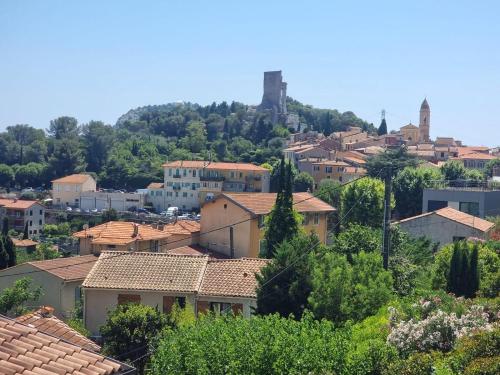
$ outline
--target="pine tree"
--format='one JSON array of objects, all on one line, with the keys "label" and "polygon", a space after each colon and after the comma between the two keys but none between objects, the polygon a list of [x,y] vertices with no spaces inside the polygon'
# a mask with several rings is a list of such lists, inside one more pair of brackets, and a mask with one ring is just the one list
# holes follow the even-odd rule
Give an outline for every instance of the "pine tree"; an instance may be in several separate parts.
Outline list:
[{"label": "pine tree", "polygon": [[379,127],[377,132],[379,136],[387,134],[388,130],[387,131],[387,126],[385,118],[383,118],[381,123]]}]

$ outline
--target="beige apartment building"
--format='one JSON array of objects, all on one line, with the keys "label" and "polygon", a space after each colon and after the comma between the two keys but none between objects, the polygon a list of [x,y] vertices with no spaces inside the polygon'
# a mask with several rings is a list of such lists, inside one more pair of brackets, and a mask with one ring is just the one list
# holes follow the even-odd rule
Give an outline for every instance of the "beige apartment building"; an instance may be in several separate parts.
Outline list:
[{"label": "beige apartment building", "polygon": [[52,193],[53,205],[57,207],[80,207],[81,192],[96,192],[96,182],[92,176],[85,174],[74,174],[56,179],[52,181]]},{"label": "beige apartment building", "polygon": [[[270,213],[275,203],[276,193],[224,193],[214,200],[205,203],[201,209],[201,226],[203,234],[200,238],[200,245],[206,248],[233,258],[252,257],[258,257],[263,243],[265,217]],[[327,240],[327,227],[328,215],[336,209],[308,193],[293,193],[294,208],[305,217],[302,225],[305,232],[315,232],[324,244]]]},{"label": "beige apartment building", "polygon": [[4,217],[7,217],[9,225],[9,229],[13,229],[19,232],[23,232],[27,224],[29,237],[40,234],[45,224],[45,206],[36,201],[31,200],[9,199],[4,199],[0,198],[0,227]]},{"label": "beige apartment building", "polygon": [[270,176],[270,171],[262,167],[247,163],[235,163],[200,161],[175,161],[163,164],[164,172],[164,184],[153,183],[148,186],[148,199],[153,205],[156,211],[160,212],[170,207],[177,207],[183,210],[198,210],[203,202],[213,199],[223,192],[269,192]]}]

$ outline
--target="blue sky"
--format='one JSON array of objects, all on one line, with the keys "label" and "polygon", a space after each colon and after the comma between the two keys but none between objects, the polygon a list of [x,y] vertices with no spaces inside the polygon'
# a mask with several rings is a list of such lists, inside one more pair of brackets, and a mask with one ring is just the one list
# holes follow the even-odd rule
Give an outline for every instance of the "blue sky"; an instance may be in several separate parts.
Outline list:
[{"label": "blue sky", "polygon": [[46,129],[50,120],[62,115],[74,116],[83,123],[93,119],[113,124],[120,115],[138,106],[184,100],[203,104],[235,100],[255,105],[261,100],[263,71],[281,69],[288,84],[288,94],[304,103],[318,107],[352,111],[369,122],[380,123],[380,109],[386,109],[389,129],[395,129],[410,122],[417,123],[420,103],[426,95],[431,107],[431,136],[453,136],[469,144],[500,145],[500,3],[496,1],[269,1],[42,1],[0,0],[0,130],[17,123],[26,123]]}]

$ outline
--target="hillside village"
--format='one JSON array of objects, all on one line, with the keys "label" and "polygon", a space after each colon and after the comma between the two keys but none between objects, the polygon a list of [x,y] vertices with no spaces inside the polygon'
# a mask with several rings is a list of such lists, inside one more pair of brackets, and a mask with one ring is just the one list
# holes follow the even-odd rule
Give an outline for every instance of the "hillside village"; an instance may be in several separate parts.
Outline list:
[{"label": "hillside village", "polygon": [[[74,168],[37,189],[1,172],[0,221],[3,225],[0,252],[0,373],[44,374],[48,373],[127,374],[137,365],[141,372],[149,359],[148,338],[121,346],[121,354],[110,349],[110,317],[136,305],[149,307],[172,327],[182,330],[182,324],[209,324],[203,316],[234,316],[245,319],[276,312],[286,319],[291,312],[298,321],[310,319],[307,311],[340,327],[347,321],[357,325],[385,313],[388,304],[398,300],[400,310],[410,299],[460,305],[467,315],[479,309],[485,313],[466,329],[498,332],[498,316],[493,313],[500,289],[500,149],[471,145],[448,134],[439,137],[439,125],[431,122],[430,100],[424,99],[419,108],[419,122],[388,131],[385,117],[378,128],[356,123],[331,132],[314,129],[286,95],[287,85],[280,72],[265,72],[262,104],[244,109],[266,132],[284,129],[280,137],[268,158],[253,157],[236,161],[220,152],[194,152],[161,161],[162,175],[152,174],[138,182],[122,183],[137,189],[108,188],[111,174],[100,174],[98,170]],[[371,338],[387,348],[400,368],[407,367],[405,349],[396,339],[408,340],[395,324],[388,335]],[[139,120],[130,114],[119,121],[130,125]],[[344,278],[353,283],[344,289],[337,284]],[[353,352],[352,362],[367,353]],[[455,288],[457,284],[466,282],[468,290]],[[448,306],[439,314],[451,314],[454,310]],[[398,322],[402,325],[410,319],[411,312]],[[472,302],[475,296],[489,302]],[[361,303],[349,310],[347,303]],[[313,257],[325,256],[324,264]],[[238,116],[228,108],[228,116]],[[7,300],[13,292],[16,301]],[[200,323],[182,321],[200,319]],[[330,289],[343,290],[341,295]],[[384,196],[388,186],[393,190]],[[426,314],[418,317],[424,323]]]}]

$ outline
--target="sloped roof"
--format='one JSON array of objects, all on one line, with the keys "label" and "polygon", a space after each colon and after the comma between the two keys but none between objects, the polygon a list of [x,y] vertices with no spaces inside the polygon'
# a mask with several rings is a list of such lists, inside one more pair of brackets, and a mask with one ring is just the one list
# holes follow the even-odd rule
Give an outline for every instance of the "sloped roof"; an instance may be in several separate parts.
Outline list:
[{"label": "sloped roof", "polygon": [[330,160],[324,160],[322,161],[314,162],[311,164],[316,165],[320,165],[337,166],[349,166],[349,164],[342,161]]},{"label": "sloped roof", "polygon": [[136,252],[120,252],[104,251],[83,283],[84,288],[98,288],[126,290],[147,290],[192,293],[198,291],[208,260],[208,256],[184,255],[178,255],[166,253]]},{"label": "sloped roof", "polygon": [[210,260],[208,264],[204,275],[199,294],[206,296],[237,297],[252,298],[256,298],[256,294],[257,282],[255,274],[260,272],[262,268],[270,261],[265,259],[251,258],[241,258],[237,259]]},{"label": "sloped roof", "polygon": [[475,216],[462,212],[450,207],[446,207],[441,209],[412,217],[399,221],[399,223],[411,222],[413,220],[432,215],[436,215],[446,219],[451,220],[456,222],[470,227],[485,232],[489,231],[495,224],[493,223]]},{"label": "sloped roof", "polygon": [[18,322],[33,326],[41,332],[54,336],[67,341],[82,348],[96,352],[99,352],[101,349],[99,345],[84,336],[50,313],[46,313],[47,309],[45,306],[33,312],[15,318]]},{"label": "sloped roof", "polygon": [[177,222],[169,224],[163,225],[163,229],[157,228],[160,230],[171,235],[190,235],[200,231],[200,223],[196,221],[192,220],[178,220]]},{"label": "sloped roof", "polygon": [[165,251],[166,253],[180,255],[207,255],[211,258],[216,259],[225,259],[230,258],[226,255],[212,250],[209,250],[198,245],[190,245],[188,246],[183,246],[172,249]]},{"label": "sloped roof", "polygon": [[85,279],[97,260],[97,257],[93,255],[86,255],[84,256],[79,256],[64,258],[60,258],[49,260],[26,262],[29,264],[38,269],[49,273],[65,281],[73,281]]},{"label": "sloped roof", "polygon": [[[171,234],[156,229],[149,225],[139,224],[132,222],[111,221],[109,222],[95,226],[91,228],[74,233],[73,236],[77,238],[92,238],[92,244],[104,244],[125,245],[137,241],[166,239]],[[137,226],[137,235],[134,237],[134,231]]]},{"label": "sloped roof", "polygon": [[214,170],[233,170],[260,171],[264,172],[268,171],[267,169],[250,163],[239,163],[221,162],[199,161],[186,161],[178,160],[161,165],[164,167],[175,168],[190,168]]},{"label": "sloped roof", "polygon": [[406,125],[401,127],[400,129],[417,129],[419,128],[415,125],[411,123],[410,123]]},{"label": "sloped roof", "polygon": [[22,239],[12,238],[13,243],[15,247],[27,247],[39,245],[37,244],[39,243],[30,239]]},{"label": "sloped roof", "polygon": [[489,147],[485,146],[459,146],[461,147],[457,147],[458,155],[468,154],[472,152],[479,152],[488,153],[489,149]]},{"label": "sloped roof", "polygon": [[90,175],[86,174],[74,174],[70,175],[53,180],[51,181],[54,183],[63,183],[80,184],[85,182],[89,179],[93,179],[94,178]]},{"label": "sloped roof", "polygon": [[164,183],[157,182],[154,182],[150,183],[147,187],[147,189],[160,189],[164,188]]},{"label": "sloped roof", "polygon": [[93,375],[126,374],[135,371],[132,367],[80,347],[60,338],[47,334],[36,328],[0,315],[0,328],[2,336],[0,342],[0,373],[11,374],[31,375],[38,374],[42,375],[55,374],[78,375],[84,374]]},{"label": "sloped roof", "polygon": [[[275,203],[277,195],[276,193],[224,193],[218,197],[225,197],[239,206],[244,209],[255,215],[268,214],[272,209]],[[293,198],[294,208],[299,212],[331,212],[336,210],[336,209],[323,201],[306,192],[300,193],[293,193]]]},{"label": "sloped roof", "polygon": [[3,206],[8,209],[26,209],[31,207],[36,204],[41,205],[38,201],[33,200],[11,199],[4,198],[0,198],[0,206]]},{"label": "sloped roof", "polygon": [[484,153],[478,152],[472,152],[470,153],[465,154],[461,154],[455,159],[461,159],[461,160],[465,159],[484,160],[489,160],[498,159],[499,157]]}]

